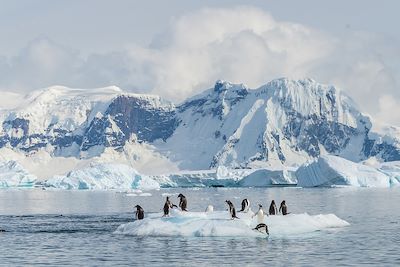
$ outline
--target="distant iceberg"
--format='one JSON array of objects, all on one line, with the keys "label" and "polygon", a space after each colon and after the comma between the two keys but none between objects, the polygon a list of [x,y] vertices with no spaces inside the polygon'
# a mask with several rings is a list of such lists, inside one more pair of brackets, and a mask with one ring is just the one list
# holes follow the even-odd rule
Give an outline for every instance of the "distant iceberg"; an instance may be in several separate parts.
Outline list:
[{"label": "distant iceberg", "polygon": [[283,186],[316,187],[333,187],[342,186],[365,187],[387,187],[400,186],[400,161],[382,163],[376,162],[367,162],[357,163],[332,155],[324,155],[313,161],[297,168],[282,167],[282,169],[229,169],[224,166],[220,166],[213,170],[182,171],[174,173],[148,176],[140,173],[128,165],[111,163],[93,163],[88,167],[71,171],[64,175],[55,176],[45,181],[39,180],[36,176],[31,174],[15,161],[6,161],[0,162],[0,188],[21,187],[29,188],[43,186],[49,188],[85,190],[91,189],[100,190],[114,189],[119,190],[150,190],[173,187],[260,187]]},{"label": "distant iceberg", "polygon": [[[161,217],[161,214],[150,214],[146,219],[120,225],[114,233],[138,236],[176,236],[199,237],[218,237],[267,238],[266,234],[253,230],[257,223],[257,218],[251,218],[252,213],[238,213],[239,219],[231,220],[228,211],[217,211],[209,213],[203,212],[182,212],[174,209],[171,213],[171,217]],[[273,238],[288,237],[296,235],[318,231],[331,228],[338,228],[347,226],[350,224],[333,214],[309,215],[305,213],[303,214],[292,214],[285,216],[270,216],[265,218],[265,222],[268,226],[270,235]]]},{"label": "distant iceberg", "polygon": [[28,188],[33,187],[37,179],[37,177],[33,175],[28,173],[20,164],[15,161],[2,161],[0,164],[0,188],[4,188],[21,187]]},{"label": "distant iceberg", "polygon": [[148,177],[140,174],[134,169],[126,165],[120,164],[112,164],[98,163],[86,168],[69,172],[66,176],[57,176],[48,180],[43,184],[47,187],[51,187],[65,189],[116,189],[127,190],[132,189],[151,190],[160,188],[159,183]]},{"label": "distant iceberg", "polygon": [[297,185],[301,187],[311,187],[324,186],[328,187],[333,186],[344,186],[367,187],[390,187],[393,182],[389,175],[388,175],[376,168],[359,163],[355,163],[340,157],[329,155],[319,157],[316,161],[309,164],[306,164],[300,167],[296,172],[296,176],[298,180]]},{"label": "distant iceberg", "polygon": [[276,185],[296,185],[297,181],[295,174],[295,169],[286,168],[282,170],[278,170],[258,169],[246,176],[238,182],[238,186],[245,187],[266,187]]}]

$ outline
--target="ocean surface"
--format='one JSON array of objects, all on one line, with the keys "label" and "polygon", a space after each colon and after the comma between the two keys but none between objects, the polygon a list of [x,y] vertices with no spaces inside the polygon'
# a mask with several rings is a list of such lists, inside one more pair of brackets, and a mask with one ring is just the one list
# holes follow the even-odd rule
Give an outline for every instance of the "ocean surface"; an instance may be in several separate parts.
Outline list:
[{"label": "ocean surface", "polygon": [[[284,188],[205,188],[203,189],[165,189],[143,193],[138,192],[92,191],[56,191],[36,189],[20,190],[0,190],[0,228],[7,232],[0,232],[0,265],[5,266],[183,266],[355,266],[363,265],[380,266],[400,266],[400,188],[383,189],[361,188],[324,188],[320,189]],[[272,198],[279,204],[284,198],[291,213],[307,213],[311,215],[333,213],[340,218],[349,222],[350,226],[329,231],[322,231],[277,238],[271,234],[270,238],[219,237],[161,237],[147,236],[139,237],[114,233],[119,225],[133,221],[134,205],[139,204],[144,208],[146,213],[160,212],[167,194],[177,203],[176,193],[183,193],[188,199],[188,208],[192,211],[204,211],[208,204],[213,204],[215,210],[225,210],[224,200],[229,199],[239,208],[242,198],[249,198],[255,211],[257,203],[262,203],[266,210]]]}]

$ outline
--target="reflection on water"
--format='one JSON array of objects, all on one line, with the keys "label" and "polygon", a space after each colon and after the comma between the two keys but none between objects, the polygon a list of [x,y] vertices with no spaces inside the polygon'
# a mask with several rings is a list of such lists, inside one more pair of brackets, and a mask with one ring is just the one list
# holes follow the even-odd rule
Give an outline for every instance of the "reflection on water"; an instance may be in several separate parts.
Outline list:
[{"label": "reflection on water", "polygon": [[[168,189],[151,192],[151,196],[138,197],[116,192],[88,192],[25,190],[0,190],[0,228],[8,231],[0,234],[0,263],[6,265],[68,265],[105,266],[109,265],[184,266],[224,265],[251,266],[270,264],[284,266],[288,265],[305,266],[313,265],[328,266],[369,264],[382,266],[395,265],[400,262],[398,254],[400,210],[400,190],[395,188],[389,189],[351,189],[347,188],[333,189],[272,188],[266,189],[239,189],[212,188],[199,190],[183,189]],[[292,237],[263,239],[256,238],[158,237],[138,237],[113,234],[114,230],[121,224],[133,221],[133,205],[140,204],[147,212],[160,212],[166,193],[174,194],[182,191],[187,196],[189,209],[195,211],[203,211],[208,204],[213,204],[216,210],[225,210],[224,200],[231,199],[238,208],[242,198],[250,198],[254,210],[258,202],[267,207],[272,199],[278,202],[285,199],[291,212],[317,214],[333,213],[352,224],[339,230],[325,231]],[[176,194],[170,198],[177,204]]]}]

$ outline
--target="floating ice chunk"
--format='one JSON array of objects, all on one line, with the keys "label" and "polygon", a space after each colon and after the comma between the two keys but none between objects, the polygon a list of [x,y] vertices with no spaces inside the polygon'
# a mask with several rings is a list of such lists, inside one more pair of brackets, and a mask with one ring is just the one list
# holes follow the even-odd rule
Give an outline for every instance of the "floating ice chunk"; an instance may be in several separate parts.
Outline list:
[{"label": "floating ice chunk", "polygon": [[329,155],[325,155],[310,164],[301,166],[296,172],[296,174],[298,181],[298,186],[305,187],[328,186],[347,186],[370,187],[390,187],[391,185],[389,176],[378,170],[372,167],[358,163],[353,162],[340,157]]},{"label": "floating ice chunk", "polygon": [[391,186],[399,186],[400,184],[400,161],[394,161],[392,162],[387,162],[381,163],[378,167],[379,171],[383,172],[384,173],[390,177],[390,182]]},{"label": "floating ice chunk", "polygon": [[253,172],[246,176],[241,180],[240,180],[238,184],[239,186],[250,187],[250,186],[255,187],[264,187],[274,185],[284,185],[291,184],[295,185],[296,183],[295,171],[291,169],[276,170],[260,169]]},{"label": "floating ice chunk", "polygon": [[22,166],[15,161],[6,161],[4,162],[0,162],[0,188],[17,187],[32,187],[37,179],[37,177],[33,175],[28,173]]},{"label": "floating ice chunk", "polygon": [[[150,214],[146,219],[142,220],[120,225],[115,232],[117,234],[124,234],[138,236],[177,236],[210,237],[267,237],[264,233],[253,230],[257,223],[257,218],[251,218],[251,214],[238,213],[239,219],[232,220],[227,211],[215,211],[211,213],[201,212],[183,212],[176,210],[171,210],[171,217],[161,217],[161,214]],[[268,226],[271,237],[276,237],[289,236],[317,231],[332,228],[344,227],[350,225],[346,221],[342,220],[333,214],[319,215],[313,216],[306,214],[292,214],[285,216],[272,216],[266,217],[265,222]]]},{"label": "floating ice chunk", "polygon": [[141,175],[135,170],[127,165],[119,164],[96,164],[84,169],[72,171],[65,176],[54,177],[45,182],[45,186],[66,189],[133,189],[150,190],[157,189],[160,187],[158,183],[149,177]]}]

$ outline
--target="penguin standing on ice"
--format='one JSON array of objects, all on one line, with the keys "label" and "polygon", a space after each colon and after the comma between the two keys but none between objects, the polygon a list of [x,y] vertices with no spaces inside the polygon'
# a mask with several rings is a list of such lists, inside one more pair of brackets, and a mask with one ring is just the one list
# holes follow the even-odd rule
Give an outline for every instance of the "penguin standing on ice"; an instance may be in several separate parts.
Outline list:
[{"label": "penguin standing on ice", "polygon": [[170,200],[169,201],[169,197],[166,197],[166,201],[163,208],[164,213],[163,217],[168,216],[169,216],[169,209],[177,206],[173,204],[172,204]]},{"label": "penguin standing on ice", "polygon": [[144,219],[144,212],[143,208],[139,205],[137,205],[135,206],[137,210],[136,209],[135,215],[136,213],[136,218],[137,220],[141,220]]},{"label": "penguin standing on ice", "polygon": [[250,201],[246,198],[247,199],[243,199],[241,205],[241,210],[237,212],[242,212],[247,213],[249,211],[250,207]]},{"label": "penguin standing on ice", "polygon": [[178,197],[180,199],[179,206],[180,207],[182,211],[187,211],[186,206],[187,208],[187,201],[186,197],[182,194],[179,194]]},{"label": "penguin standing on ice", "polygon": [[290,213],[287,212],[287,208],[285,200],[283,200],[280,205],[279,212],[283,213],[282,214],[282,215],[286,215]]},{"label": "penguin standing on ice", "polygon": [[224,201],[226,202],[229,208],[229,210],[231,217],[232,220],[236,218],[239,219],[236,215],[236,211],[234,206],[232,202],[229,200]]},{"label": "penguin standing on ice", "polygon": [[262,206],[263,205],[259,204],[259,210],[251,217],[254,218],[252,217],[257,216],[257,223],[260,224],[264,223],[264,212],[262,208]]},{"label": "penguin standing on ice", "polygon": [[274,200],[272,200],[269,208],[269,215],[274,215],[278,214],[278,210]]}]

